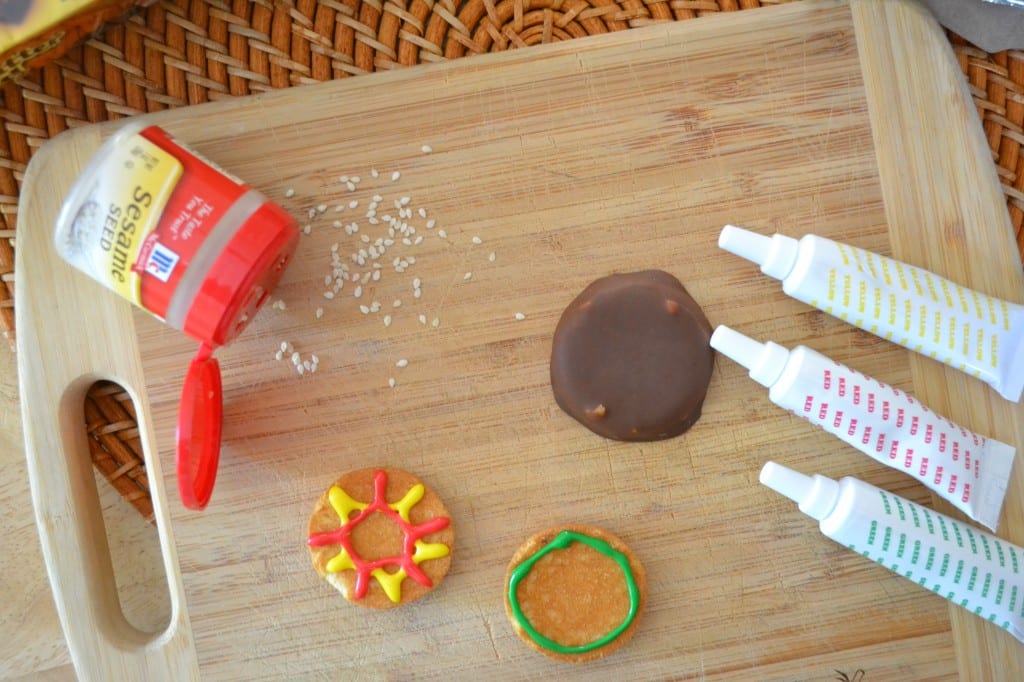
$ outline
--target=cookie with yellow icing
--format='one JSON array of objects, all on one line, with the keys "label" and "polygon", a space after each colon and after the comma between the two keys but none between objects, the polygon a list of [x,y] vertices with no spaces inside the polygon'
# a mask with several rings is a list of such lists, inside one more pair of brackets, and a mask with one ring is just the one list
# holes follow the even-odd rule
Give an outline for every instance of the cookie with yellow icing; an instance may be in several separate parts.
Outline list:
[{"label": "cookie with yellow icing", "polygon": [[624,542],[606,530],[584,525],[566,525],[548,529],[529,538],[515,554],[507,571],[505,585],[505,607],[512,626],[521,639],[537,651],[554,659],[577,663],[601,658],[619,649],[633,636],[646,603],[646,579],[644,569],[635,555]]},{"label": "cookie with yellow icing", "polygon": [[320,497],[309,520],[307,541],[313,565],[318,574],[353,603],[370,608],[386,609],[413,601],[425,595],[442,581],[450,567],[454,536],[451,520],[440,498],[412,474],[396,468],[368,468],[347,473],[340,478]]}]

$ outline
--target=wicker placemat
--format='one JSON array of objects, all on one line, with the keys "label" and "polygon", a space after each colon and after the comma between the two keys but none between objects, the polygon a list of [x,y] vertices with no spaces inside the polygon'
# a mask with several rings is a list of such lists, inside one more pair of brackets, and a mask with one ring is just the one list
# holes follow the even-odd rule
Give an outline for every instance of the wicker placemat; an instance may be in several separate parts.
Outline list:
[{"label": "wicker placemat", "polygon": [[[754,8],[790,0],[252,0],[208,1],[162,0],[78,47],[63,58],[2,87],[0,157],[0,330],[14,344],[14,254],[19,190],[26,165],[36,149],[59,132],[78,125],[381,70],[643,26],[658,21],[690,19],[708,13]],[[1004,189],[1019,248],[1024,258],[1024,52],[1012,51],[989,55],[952,34],[949,38],[971,87]],[[85,410],[94,463],[99,471],[148,519],[152,510],[132,403],[127,394],[114,384],[99,383],[90,391]]]}]

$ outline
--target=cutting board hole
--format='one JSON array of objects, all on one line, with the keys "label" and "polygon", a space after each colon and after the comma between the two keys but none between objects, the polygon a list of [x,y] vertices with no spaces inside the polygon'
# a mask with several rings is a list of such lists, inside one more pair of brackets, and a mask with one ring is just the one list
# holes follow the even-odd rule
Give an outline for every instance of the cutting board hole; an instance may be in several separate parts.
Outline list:
[{"label": "cutting board hole", "polygon": [[96,475],[96,482],[121,610],[129,623],[143,632],[154,633],[167,630],[171,619],[171,603],[157,529],[153,521],[153,507],[137,424],[135,407],[129,394],[117,384],[107,381],[93,383],[87,392],[84,403],[85,425],[90,455]]}]

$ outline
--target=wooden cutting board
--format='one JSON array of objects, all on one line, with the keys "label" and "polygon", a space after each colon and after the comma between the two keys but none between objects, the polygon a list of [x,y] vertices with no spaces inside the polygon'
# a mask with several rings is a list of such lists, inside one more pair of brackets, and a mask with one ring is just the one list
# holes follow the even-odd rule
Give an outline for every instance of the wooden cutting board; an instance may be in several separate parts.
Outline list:
[{"label": "wooden cutting board", "polygon": [[[701,421],[683,437],[647,445],[610,442],[588,432],[557,409],[547,383],[551,334],[563,308],[591,280],[612,272],[659,267],[680,277],[714,323],[790,346],[805,344],[917,396],[960,424],[1020,446],[1023,413],[979,383],[791,301],[753,266],[717,249],[716,237],[725,222],[798,236],[812,231],[906,260],[997,296],[1024,301],[1024,280],[987,148],[947,43],[931,18],[915,4],[855,1],[799,3],[359,78],[160,114],[152,119],[279,201],[313,226],[277,294],[287,308],[264,310],[239,341],[219,352],[225,388],[224,446],[217,489],[205,513],[188,512],[179,503],[173,473],[173,430],[182,374],[196,346],[100,288],[58,260],[49,237],[60,200],[109,127],[80,129],[45,146],[28,171],[20,212],[17,294],[21,388],[34,500],[55,595],[78,671],[92,679],[226,679],[524,677],[827,679],[864,669],[866,679],[1011,679],[1024,670],[1024,648],[1010,636],[824,538],[795,506],[757,484],[759,467],[770,458],[808,473],[858,477],[949,512],[923,488],[774,407],[739,367],[719,357]],[[389,613],[366,612],[343,601],[312,571],[304,544],[305,520],[319,494],[343,471],[373,465],[401,466],[421,476],[447,503],[458,537],[452,573],[427,599]],[[648,570],[649,606],[635,639],[613,657],[577,668],[550,662],[514,636],[501,606],[505,566],[519,544],[536,531],[565,521],[598,524],[626,539]],[[81,424],[83,392],[100,376],[128,387],[139,409],[173,609],[167,631],[140,634],[120,615]],[[381,214],[407,195],[422,244],[396,244],[358,300],[351,282],[331,301],[321,296],[334,242],[345,258],[384,232],[364,217],[373,194],[382,195]],[[1024,473],[1016,467],[999,535],[1024,545]],[[320,359],[316,374],[301,376],[273,354],[283,340]],[[391,267],[392,255],[416,257],[405,273]],[[338,181],[341,175],[361,177],[355,193]],[[356,235],[331,225],[358,222]],[[383,310],[361,314],[376,299]]]}]

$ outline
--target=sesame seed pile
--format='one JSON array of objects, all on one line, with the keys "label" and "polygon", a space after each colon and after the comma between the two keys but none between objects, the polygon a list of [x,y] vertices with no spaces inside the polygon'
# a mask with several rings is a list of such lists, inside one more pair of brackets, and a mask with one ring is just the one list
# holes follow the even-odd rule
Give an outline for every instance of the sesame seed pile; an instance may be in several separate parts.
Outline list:
[{"label": "sesame seed pile", "polygon": [[[386,172],[371,167],[367,181],[357,174],[340,175],[331,182],[329,203],[324,203],[326,196],[320,196],[318,204],[301,207],[285,205],[294,215],[302,216],[301,232],[308,236],[326,230],[336,232],[336,237],[325,254],[321,296],[324,302],[311,313],[314,322],[329,319],[331,306],[350,304],[364,316],[377,316],[384,328],[390,328],[402,310],[402,298],[389,296],[390,301],[375,298],[382,279],[392,280],[396,276],[407,278],[410,295],[416,304],[423,297],[426,284],[411,272],[415,269],[417,248],[431,235],[453,246],[455,242],[426,206],[402,191],[400,170]],[[274,350],[274,359],[280,362],[290,361],[297,376],[311,375],[317,372],[321,359],[314,353],[301,354],[290,341],[284,340]],[[438,329],[442,324],[441,318],[408,311],[424,327]],[[288,307],[282,298],[270,303],[271,310],[284,310]],[[287,188],[283,196],[289,200],[299,198],[295,188]],[[393,364],[400,370],[410,365],[408,358],[399,358]],[[459,281],[463,285],[471,282],[474,274],[467,270]],[[478,234],[469,239],[474,248],[485,242]],[[393,388],[399,383],[393,375],[386,378],[387,386]],[[421,154],[431,154],[435,151],[429,144],[420,148]],[[490,251],[486,261],[493,264],[497,258],[497,253]],[[523,313],[515,313],[515,320],[525,320]]]}]

